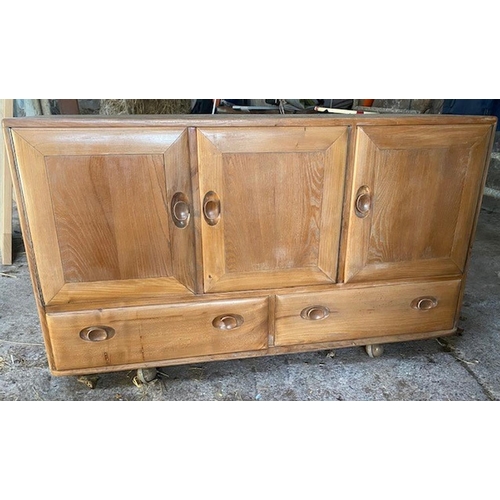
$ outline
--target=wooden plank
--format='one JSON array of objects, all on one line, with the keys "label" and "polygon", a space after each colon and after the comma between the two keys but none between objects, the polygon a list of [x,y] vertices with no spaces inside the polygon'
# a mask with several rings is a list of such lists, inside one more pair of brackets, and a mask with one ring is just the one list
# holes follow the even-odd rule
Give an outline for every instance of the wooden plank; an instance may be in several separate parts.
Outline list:
[{"label": "wooden plank", "polygon": [[192,222],[194,230],[195,266],[194,264],[194,291],[198,294],[203,294],[203,265],[202,242],[202,233],[201,206],[202,202],[200,192],[199,166],[197,136],[197,129],[193,127],[188,127],[188,139],[189,155],[192,196]]},{"label": "wooden plank", "polygon": [[329,114],[294,115],[232,115],[225,117],[217,115],[168,115],[168,117],[138,116],[123,115],[111,118],[104,115],[98,115],[64,116],[12,118],[6,121],[8,126],[19,128],[29,128],[33,127],[42,128],[82,128],[103,127],[107,128],[140,127],[150,128],[161,127],[260,127],[295,126],[299,127],[308,126],[322,127],[341,126],[384,125],[388,126],[429,125],[442,126],[448,124],[452,125],[483,124],[489,125],[496,124],[496,117],[486,116],[428,115],[377,115],[333,116]]},{"label": "wooden plank", "polygon": [[[188,131],[184,130],[180,136],[164,154],[165,175],[166,183],[166,199],[170,218],[169,222],[172,266],[172,274],[191,291],[196,291],[195,233],[194,224],[194,215],[191,182],[191,178],[188,137]],[[189,214],[189,218],[185,227],[177,226],[175,221],[179,222],[173,212],[176,199],[185,201]]]},{"label": "wooden plank", "polygon": [[[214,286],[225,274],[224,258],[225,254],[224,227],[224,217],[220,217],[219,221],[214,225],[210,225],[205,221],[203,213],[204,213],[205,196],[212,192],[216,194],[219,198],[223,197],[222,186],[222,156],[220,152],[211,141],[207,138],[202,130],[198,130],[197,133],[198,164],[200,168],[199,173],[199,183],[200,187],[199,194],[199,201],[202,213],[200,214],[201,224],[201,235],[204,281],[204,292],[212,290]],[[220,200],[221,206],[220,211],[224,212],[224,202]]]},{"label": "wooden plank", "polygon": [[325,168],[323,194],[321,213],[321,225],[320,240],[318,260],[318,266],[332,281],[336,280],[337,274],[338,260],[340,241],[343,199],[343,189],[346,170],[346,164],[348,145],[347,141],[349,129],[345,128],[339,137],[328,149],[325,154]]},{"label": "wooden plank", "polygon": [[286,283],[290,283],[290,286],[295,286],[324,283],[333,283],[331,279],[320,269],[316,267],[296,267],[291,269],[271,270],[266,271],[244,272],[224,275],[210,288],[209,292],[218,292],[237,291],[275,288],[278,286],[286,286]]},{"label": "wooden plank", "polygon": [[272,133],[264,128],[254,128],[249,135],[248,129],[233,126],[229,132],[225,129],[212,128],[203,130],[203,134],[217,149],[221,154],[236,153],[288,153],[325,151],[346,132],[343,127],[321,127],[317,122],[314,127],[274,127]]},{"label": "wooden plank", "polygon": [[[6,147],[3,140],[0,150],[0,252],[2,265],[12,265],[12,206],[13,198],[12,181],[9,167]],[[0,119],[13,116],[13,99],[2,99],[0,102]]]},{"label": "wooden plank", "polygon": [[46,129],[42,128],[29,130],[16,128],[16,133],[41,153],[48,156],[67,155],[114,155],[163,154],[179,137],[185,129],[177,127],[172,129],[162,129],[154,128],[138,131],[133,129],[117,130],[87,129]]},{"label": "wooden plank", "polygon": [[28,244],[32,244],[39,281],[43,295],[43,304],[49,302],[64,285],[64,274],[59,249],[53,210],[44,159],[41,153],[34,148],[16,133],[12,131],[15,154],[19,175],[19,187],[23,197],[22,201],[24,205],[31,235]]},{"label": "wooden plank", "polygon": [[47,306],[54,306],[67,304],[72,306],[76,303],[80,303],[85,307],[89,307],[90,304],[101,301],[107,304],[113,304],[115,300],[119,300],[122,304],[126,303],[127,299],[141,299],[151,302],[156,297],[163,301],[177,298],[185,300],[189,294],[183,285],[178,282],[175,278],[169,277],[159,277],[161,278],[131,279],[112,281],[98,281],[82,283],[66,283]]}]

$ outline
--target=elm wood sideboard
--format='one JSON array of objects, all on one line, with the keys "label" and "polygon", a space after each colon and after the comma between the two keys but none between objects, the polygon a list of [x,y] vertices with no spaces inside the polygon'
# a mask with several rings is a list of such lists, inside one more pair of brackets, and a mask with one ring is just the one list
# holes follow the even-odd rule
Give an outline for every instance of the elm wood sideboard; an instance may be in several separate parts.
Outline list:
[{"label": "elm wood sideboard", "polygon": [[446,115],[391,116],[207,116],[194,115],[161,117],[57,117],[5,119],[3,123],[34,291],[51,372],[60,376],[136,369],[140,371],[169,365],[365,345],[369,356],[381,355],[383,343],[442,336],[455,333],[496,122],[496,118]]}]

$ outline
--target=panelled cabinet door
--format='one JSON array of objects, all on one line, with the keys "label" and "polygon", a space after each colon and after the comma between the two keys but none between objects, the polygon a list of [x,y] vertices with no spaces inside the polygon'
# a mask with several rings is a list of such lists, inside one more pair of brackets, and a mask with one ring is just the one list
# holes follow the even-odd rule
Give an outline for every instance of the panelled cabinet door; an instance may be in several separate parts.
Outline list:
[{"label": "panelled cabinet door", "polygon": [[17,166],[41,290],[42,301],[46,304],[53,304],[145,294],[189,293],[194,287],[194,233],[190,210],[191,204],[190,195],[191,191],[187,134],[186,129],[134,128],[18,129],[11,131],[17,160]]},{"label": "panelled cabinet door", "polygon": [[491,129],[490,125],[438,126],[364,126],[358,128],[355,156],[352,191],[349,210],[344,279],[351,282],[371,280],[433,277],[449,275],[460,275],[464,270],[487,154]]},{"label": "panelled cabinet door", "polygon": [[231,128],[198,128],[197,139],[200,190],[204,291],[209,292],[284,287],[335,282],[336,278],[347,143],[347,127],[231,127]]}]

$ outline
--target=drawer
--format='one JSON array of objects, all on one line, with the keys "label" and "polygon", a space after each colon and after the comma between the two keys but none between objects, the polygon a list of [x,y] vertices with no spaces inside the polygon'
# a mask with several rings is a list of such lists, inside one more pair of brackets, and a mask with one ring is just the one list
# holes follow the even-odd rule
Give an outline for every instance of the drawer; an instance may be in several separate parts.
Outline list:
[{"label": "drawer", "polygon": [[338,288],[331,291],[311,294],[287,295],[277,295],[275,314],[275,346],[281,346],[375,337],[400,334],[422,333],[453,329],[460,288],[460,280],[412,284],[400,284],[359,288]]},{"label": "drawer", "polygon": [[61,371],[124,365],[216,354],[266,349],[268,345],[268,298],[249,299],[185,304],[107,309],[79,312],[46,314],[55,371]]}]

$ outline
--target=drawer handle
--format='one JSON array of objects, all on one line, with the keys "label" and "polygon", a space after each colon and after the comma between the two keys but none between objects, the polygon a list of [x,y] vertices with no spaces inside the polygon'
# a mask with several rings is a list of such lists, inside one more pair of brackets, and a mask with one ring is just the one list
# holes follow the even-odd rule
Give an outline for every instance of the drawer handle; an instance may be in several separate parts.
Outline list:
[{"label": "drawer handle", "polygon": [[313,320],[322,320],[329,316],[330,311],[327,307],[323,306],[312,306],[302,310],[301,315],[302,319]]},{"label": "drawer handle", "polygon": [[114,336],[115,332],[113,328],[105,326],[91,326],[81,330],[79,335],[82,340],[93,342],[98,342],[108,340]]},{"label": "drawer handle", "polygon": [[356,195],[355,208],[355,212],[357,217],[362,218],[366,217],[369,213],[371,209],[372,200],[371,199],[371,194],[368,186],[364,185],[359,188]]},{"label": "drawer handle", "polygon": [[213,327],[222,330],[234,330],[240,327],[244,322],[244,320],[242,316],[235,314],[225,314],[216,317],[212,322]]},{"label": "drawer handle", "polygon": [[436,297],[429,296],[427,297],[420,297],[413,300],[411,304],[411,307],[415,309],[423,311],[432,309],[438,306],[438,301]]},{"label": "drawer handle", "polygon": [[220,200],[217,194],[213,191],[209,191],[204,197],[203,204],[203,212],[205,220],[209,225],[214,226],[219,222],[221,209]]},{"label": "drawer handle", "polygon": [[185,228],[189,224],[190,218],[190,212],[189,201],[186,195],[182,192],[178,192],[173,195],[171,203],[171,212],[174,223],[177,227],[181,228]]}]

